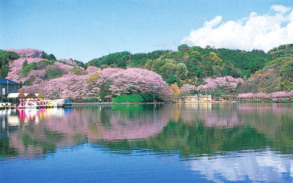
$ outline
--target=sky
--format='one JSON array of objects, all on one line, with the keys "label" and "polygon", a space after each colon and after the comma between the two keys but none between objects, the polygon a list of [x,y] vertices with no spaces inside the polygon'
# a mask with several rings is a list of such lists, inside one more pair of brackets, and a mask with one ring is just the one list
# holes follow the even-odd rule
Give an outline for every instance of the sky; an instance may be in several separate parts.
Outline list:
[{"label": "sky", "polygon": [[70,58],[86,62],[113,52],[129,51],[133,53],[145,53],[157,50],[176,50],[180,44],[185,44],[204,47],[208,45],[220,48],[241,49],[245,50],[260,49],[266,51],[281,44],[293,43],[293,0],[0,0],[0,49],[8,49],[33,48],[43,50],[48,53],[53,53],[58,59],[65,58]]}]

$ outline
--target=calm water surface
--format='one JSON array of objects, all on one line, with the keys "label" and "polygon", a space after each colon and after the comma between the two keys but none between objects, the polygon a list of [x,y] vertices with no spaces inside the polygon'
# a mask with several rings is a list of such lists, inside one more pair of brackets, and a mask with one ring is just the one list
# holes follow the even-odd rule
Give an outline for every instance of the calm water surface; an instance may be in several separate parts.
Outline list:
[{"label": "calm water surface", "polygon": [[68,109],[53,109],[0,111],[0,182],[293,182],[293,105],[287,104],[259,104],[253,103],[231,104],[210,104],[174,105],[124,105],[102,106],[79,106]]}]

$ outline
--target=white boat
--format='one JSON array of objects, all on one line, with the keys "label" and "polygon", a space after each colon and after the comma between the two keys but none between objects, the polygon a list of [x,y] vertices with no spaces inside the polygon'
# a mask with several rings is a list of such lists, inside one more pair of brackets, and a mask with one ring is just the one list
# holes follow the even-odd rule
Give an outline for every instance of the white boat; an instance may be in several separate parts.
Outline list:
[{"label": "white boat", "polygon": [[50,100],[50,103],[55,107],[62,107],[71,106],[72,104],[72,102],[68,100],[62,99],[57,99],[53,100]]},{"label": "white boat", "polygon": [[28,98],[29,99],[20,99],[20,102],[17,106],[17,108],[22,109],[35,109],[39,108],[38,101],[36,99],[32,99]]},{"label": "white boat", "polygon": [[3,101],[1,104],[0,102],[0,109],[10,109],[14,107],[12,104],[13,103],[7,102],[4,103]]}]

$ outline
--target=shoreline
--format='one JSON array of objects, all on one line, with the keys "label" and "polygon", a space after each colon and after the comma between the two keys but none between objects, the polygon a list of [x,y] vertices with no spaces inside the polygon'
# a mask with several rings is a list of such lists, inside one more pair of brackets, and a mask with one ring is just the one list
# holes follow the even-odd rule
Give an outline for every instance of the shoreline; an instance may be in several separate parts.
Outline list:
[{"label": "shoreline", "polygon": [[128,103],[130,102],[125,103],[121,103],[103,102],[90,102],[72,103],[72,106],[90,105],[127,105],[144,104],[153,104],[151,105],[158,104],[197,104],[202,103],[200,104],[207,103],[293,103],[292,101],[282,102],[278,101],[274,102],[256,101],[196,101],[198,102],[181,103],[162,102],[154,102],[138,103]]},{"label": "shoreline", "polygon": [[206,103],[235,103],[240,101],[197,101],[197,102],[181,103],[162,102],[154,102],[138,103],[120,103],[104,102],[86,102],[76,103],[72,103],[73,106],[84,105],[125,105],[132,104],[130,105],[137,104],[189,104]]}]

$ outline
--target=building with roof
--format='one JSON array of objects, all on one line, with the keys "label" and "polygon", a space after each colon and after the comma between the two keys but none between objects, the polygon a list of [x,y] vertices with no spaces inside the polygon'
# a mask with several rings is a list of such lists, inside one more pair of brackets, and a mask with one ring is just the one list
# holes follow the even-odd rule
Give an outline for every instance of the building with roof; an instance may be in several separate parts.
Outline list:
[{"label": "building with roof", "polygon": [[0,95],[1,97],[9,94],[10,93],[16,93],[18,89],[21,85],[20,83],[14,82],[14,81],[3,78],[0,78]]}]

